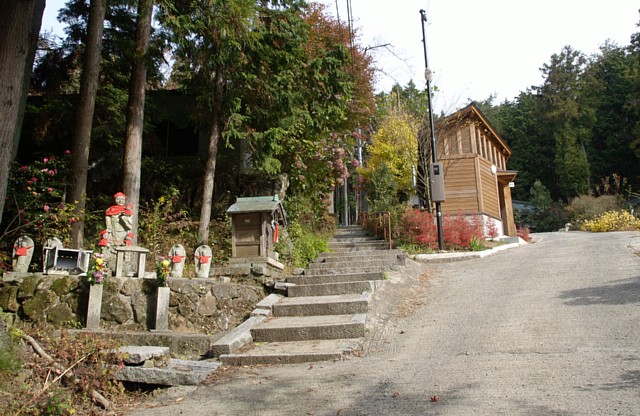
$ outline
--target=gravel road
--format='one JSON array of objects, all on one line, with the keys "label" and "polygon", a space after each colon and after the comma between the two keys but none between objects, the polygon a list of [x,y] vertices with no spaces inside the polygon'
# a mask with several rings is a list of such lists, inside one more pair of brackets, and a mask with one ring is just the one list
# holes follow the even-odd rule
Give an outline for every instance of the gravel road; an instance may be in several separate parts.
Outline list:
[{"label": "gravel road", "polygon": [[410,263],[401,273],[395,273],[375,295],[368,319],[368,331],[361,352],[347,361],[294,365],[222,369],[202,387],[170,389],[143,404],[132,416],[194,415],[569,415],[640,415],[640,258],[636,249],[640,249],[640,234],[633,232],[595,234],[571,232],[536,234],[534,243],[480,259],[437,265]]}]

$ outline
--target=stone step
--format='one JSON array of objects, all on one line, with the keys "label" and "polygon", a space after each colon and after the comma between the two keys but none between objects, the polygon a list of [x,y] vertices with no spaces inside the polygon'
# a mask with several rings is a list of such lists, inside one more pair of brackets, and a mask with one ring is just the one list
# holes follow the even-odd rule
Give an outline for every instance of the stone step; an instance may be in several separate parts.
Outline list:
[{"label": "stone step", "polygon": [[356,338],[364,337],[365,333],[365,314],[357,314],[353,315],[336,315],[293,317],[277,317],[271,318],[262,323],[251,330],[254,342],[282,342],[327,339]]},{"label": "stone step", "polygon": [[351,234],[353,235],[335,236],[329,240],[329,244],[335,243],[339,244],[344,243],[369,243],[377,241],[380,241],[380,239],[366,234],[357,235],[355,234]]},{"label": "stone step", "polygon": [[199,384],[203,381],[222,364],[216,361],[196,361],[173,359],[169,359],[167,367],[125,366],[116,371],[115,378],[120,381],[134,382],[155,385],[173,386],[182,385],[195,385]]},{"label": "stone step", "polygon": [[325,269],[306,269],[305,274],[309,276],[324,275],[334,274],[339,275],[344,275],[362,273],[383,273],[390,270],[395,270],[397,267],[397,265],[385,265],[370,265],[354,267],[340,267]]},{"label": "stone step", "polygon": [[291,276],[287,277],[287,282],[298,285],[313,284],[322,284],[333,283],[352,282],[361,281],[380,280],[384,280],[384,273],[380,271],[377,271],[369,273],[363,273],[358,271],[350,274],[327,274],[305,275]]},{"label": "stone step", "polygon": [[366,313],[368,309],[368,305],[371,299],[372,294],[370,291],[358,294],[350,294],[319,296],[315,296],[284,298],[273,306],[273,313],[275,317],[296,316],[340,315],[344,315]]},{"label": "stone step", "polygon": [[399,255],[405,256],[404,251],[396,249],[390,250],[384,250],[386,251],[376,250],[364,250],[344,252],[328,252],[322,253],[313,261],[314,263],[323,262],[345,261],[348,260],[363,258],[367,259],[372,257],[379,258],[386,258],[395,257]]},{"label": "stone step", "polygon": [[[397,265],[401,262],[396,255],[390,258],[380,258],[376,257],[368,258],[361,258],[343,261],[325,262],[310,263],[308,266],[307,271],[314,271],[322,270],[329,271],[334,269],[359,268],[377,266],[387,267]],[[326,274],[330,274],[333,272],[329,272]]]},{"label": "stone step", "polygon": [[360,340],[354,339],[334,339],[330,340],[318,340],[285,342],[263,343],[254,343],[247,352],[221,355],[218,359],[225,365],[230,365],[241,366],[245,365],[292,364],[321,361],[334,361],[341,360],[346,356],[350,355],[353,350],[358,346]]},{"label": "stone step", "polygon": [[287,288],[287,297],[322,296],[355,293],[360,293],[368,291],[373,292],[381,286],[382,280],[370,280],[366,281],[342,282],[333,283],[292,285]]},{"label": "stone step", "polygon": [[377,250],[375,251],[384,250],[389,250],[389,243],[382,240],[374,240],[376,241],[358,243],[348,242],[337,242],[329,243],[328,247],[331,252],[338,253]]}]

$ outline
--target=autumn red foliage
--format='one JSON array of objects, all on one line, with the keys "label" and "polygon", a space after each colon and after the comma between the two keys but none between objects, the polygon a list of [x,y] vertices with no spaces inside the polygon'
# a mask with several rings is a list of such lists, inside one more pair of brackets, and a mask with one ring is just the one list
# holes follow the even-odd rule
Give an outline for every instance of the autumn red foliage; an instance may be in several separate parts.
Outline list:
[{"label": "autumn red foliage", "polygon": [[[434,249],[438,247],[438,241],[436,221],[433,215],[426,211],[411,209],[404,212],[399,229],[399,239],[414,244]],[[446,247],[450,249],[466,249],[470,247],[471,242],[474,238],[480,241],[484,239],[482,222],[479,216],[449,215],[443,216],[443,236]]]}]

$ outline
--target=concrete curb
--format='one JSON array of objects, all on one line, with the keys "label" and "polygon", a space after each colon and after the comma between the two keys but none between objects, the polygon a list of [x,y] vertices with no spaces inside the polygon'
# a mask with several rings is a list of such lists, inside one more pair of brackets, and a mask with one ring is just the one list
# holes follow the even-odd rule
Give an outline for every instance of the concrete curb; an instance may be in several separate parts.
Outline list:
[{"label": "concrete curb", "polygon": [[[492,249],[475,252],[465,252],[445,253],[425,254],[409,255],[409,258],[422,263],[446,263],[481,258],[492,255],[505,250],[516,248],[529,243],[518,237],[516,241],[492,248]],[[515,240],[515,238],[511,238],[507,241]]]}]

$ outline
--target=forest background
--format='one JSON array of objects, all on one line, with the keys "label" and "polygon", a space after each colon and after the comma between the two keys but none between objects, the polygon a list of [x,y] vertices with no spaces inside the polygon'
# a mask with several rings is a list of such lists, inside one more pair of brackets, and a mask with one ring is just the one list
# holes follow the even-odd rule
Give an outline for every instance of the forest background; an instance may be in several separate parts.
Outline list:
[{"label": "forest background", "polygon": [[[213,2],[202,0],[69,0],[58,16],[65,25],[65,38],[58,39],[45,32],[35,43],[32,29],[39,28],[44,0],[30,0],[31,9],[9,2],[0,26],[4,41],[0,52],[23,45],[33,52],[33,66],[27,52],[22,60],[2,58],[7,72],[26,74],[24,98],[1,104],[14,107],[26,102],[24,114],[2,119],[3,164],[0,173],[2,240],[7,249],[17,234],[27,233],[39,240],[54,234],[64,237],[69,245],[90,247],[97,242],[102,212],[115,192],[123,190],[139,211],[134,212],[137,236],[158,251],[164,239],[181,238],[191,247],[206,241],[216,249],[219,260],[228,249],[229,228],[224,213],[235,197],[259,192],[264,178],[290,183],[285,201],[292,236],[301,239],[317,230],[330,229],[333,219],[327,216],[327,200],[341,205],[339,189],[347,183],[352,210],[359,185],[366,188],[370,210],[395,208],[413,191],[419,141],[425,143],[428,92],[411,83],[375,95],[373,87],[378,68],[368,48],[359,43],[358,29],[329,15],[322,5],[295,0],[230,0]],[[496,103],[494,97],[480,97],[475,101],[513,152],[507,168],[519,171],[513,198],[531,203],[532,209],[523,210],[517,221],[538,231],[552,230],[587,214],[599,196],[613,196],[617,207],[633,204],[640,181],[640,34],[635,33],[626,46],[604,41],[599,52],[589,57],[568,45],[542,64],[543,83],[520,93],[512,100]],[[181,97],[190,98],[179,127],[205,138],[198,151],[185,154],[171,147],[157,132]],[[358,142],[366,144],[363,158],[358,157]],[[16,37],[21,27],[32,31]],[[417,183],[428,179],[418,172]]]}]

